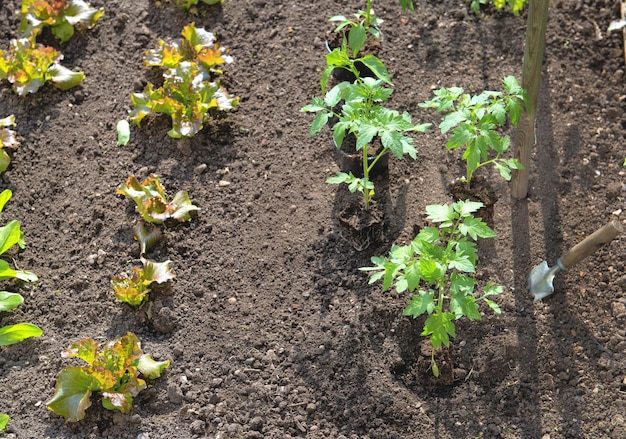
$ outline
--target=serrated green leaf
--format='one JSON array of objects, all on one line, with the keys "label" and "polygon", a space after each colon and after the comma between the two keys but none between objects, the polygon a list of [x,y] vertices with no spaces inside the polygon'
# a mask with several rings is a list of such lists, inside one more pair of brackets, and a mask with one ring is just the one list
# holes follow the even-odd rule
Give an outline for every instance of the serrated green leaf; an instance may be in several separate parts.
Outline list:
[{"label": "serrated green leaf", "polygon": [[452,129],[456,127],[467,119],[466,115],[461,111],[455,111],[444,116],[441,121],[439,125],[440,130],[443,134],[447,133],[450,129]]},{"label": "serrated green leaf", "polygon": [[471,320],[481,320],[481,316],[477,305],[473,296],[469,296],[462,293],[451,293],[450,300],[450,308],[451,312],[455,315],[457,319],[464,316]]},{"label": "serrated green leaf", "polygon": [[455,318],[454,314],[447,312],[437,313],[430,314],[426,321],[421,335],[426,336],[430,336],[430,340],[433,347],[437,349],[443,345],[449,348],[450,342],[450,337],[454,338],[456,336],[455,331],[455,326],[453,322]]},{"label": "serrated green leaf", "polygon": [[411,299],[403,311],[403,316],[410,316],[416,318],[421,315],[425,313],[431,314],[435,310],[434,295],[434,291],[426,291],[420,290],[418,295],[412,295]]},{"label": "serrated green leaf", "polygon": [[425,208],[428,215],[427,217],[430,221],[435,222],[440,222],[449,221],[455,219],[456,215],[452,206],[448,205],[429,205]]}]

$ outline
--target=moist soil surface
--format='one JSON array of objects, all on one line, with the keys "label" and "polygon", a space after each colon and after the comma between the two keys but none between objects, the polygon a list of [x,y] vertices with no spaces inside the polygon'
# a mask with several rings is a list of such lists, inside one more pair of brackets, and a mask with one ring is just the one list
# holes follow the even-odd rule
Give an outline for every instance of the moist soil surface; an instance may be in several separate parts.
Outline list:
[{"label": "moist soil surface", "polygon": [[[501,438],[626,438],[626,286],[624,237],[617,240],[554,279],[555,294],[535,304],[526,284],[531,268],[545,259],[551,267],[563,252],[612,219],[623,220],[625,103],[623,33],[606,33],[610,22],[619,18],[619,2],[604,0],[553,0],[551,4],[528,198],[512,200],[509,185],[487,166],[478,171],[498,195],[491,224],[498,237],[480,242],[476,278],[480,288],[489,281],[506,287],[496,300],[503,312],[497,316],[484,307],[482,321],[457,320],[457,335],[441,364],[452,373],[439,383],[427,377],[423,365],[429,352],[420,335],[424,321],[401,316],[409,297],[372,284],[358,268],[370,265],[370,257],[387,254],[392,243],[406,244],[424,224],[425,205],[452,202],[447,186],[465,172],[459,151],[445,151],[446,138],[436,129],[415,136],[418,160],[389,158],[389,181],[381,186],[376,199],[385,204],[384,239],[359,252],[339,234],[336,219],[346,195],[324,181],[338,170],[329,130],[308,138],[311,115],[299,111],[319,90],[329,16],[363,9],[365,1],[229,0],[221,6],[200,6],[194,16],[168,3],[93,0],[92,5],[105,7],[105,14],[92,30],[80,31],[62,46],[46,32],[39,40],[64,52],[63,65],[86,72],[84,84],[65,93],[48,85],[26,98],[17,96],[5,80],[0,87],[0,118],[15,114],[21,143],[0,183],[14,192],[2,215],[2,224],[18,218],[25,233],[26,248],[10,256],[11,265],[37,273],[39,281],[31,284],[7,283],[3,288],[25,296],[21,307],[1,315],[1,325],[30,321],[43,329],[44,336],[0,349],[0,412],[11,415],[5,436],[15,438]],[[437,122],[440,116],[418,107],[438,87],[459,86],[472,93],[499,89],[505,75],[521,76],[527,12],[518,17],[488,8],[477,18],[461,0],[421,1],[413,13],[402,13],[396,2],[373,2],[385,38],[379,56],[393,75],[395,90],[389,105],[421,122]],[[158,76],[143,65],[143,54],[161,39],[176,39],[190,21],[213,32],[236,60],[225,68],[223,84],[242,101],[232,113],[210,123],[192,139],[175,140],[167,136],[172,122],[165,116],[151,118],[134,127],[129,145],[116,147],[115,125],[131,110],[130,95]],[[61,368],[80,363],[60,356],[70,343],[89,337],[103,342],[131,331],[140,337],[143,350],[159,360],[171,359],[171,367],[137,396],[128,415],[104,409],[95,395],[83,421],[70,424],[46,408]],[[132,174],[141,179],[157,173],[169,195],[184,190],[201,210],[189,223],[161,227],[165,238],[146,255],[157,262],[170,260],[176,279],[150,293],[150,307],[133,308],[113,297],[111,278],[141,265],[132,227],[138,217],[133,202],[114,192]],[[0,45],[4,50],[18,34],[18,0],[0,2]]]}]

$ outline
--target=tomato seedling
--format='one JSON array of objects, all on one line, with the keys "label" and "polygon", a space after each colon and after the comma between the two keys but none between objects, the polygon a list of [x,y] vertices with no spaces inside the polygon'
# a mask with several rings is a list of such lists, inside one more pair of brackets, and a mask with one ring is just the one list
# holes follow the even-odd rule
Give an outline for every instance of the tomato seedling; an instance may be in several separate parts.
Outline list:
[{"label": "tomato seedling", "polygon": [[383,279],[383,290],[387,290],[392,286],[400,293],[413,293],[402,315],[416,318],[424,313],[428,314],[421,335],[428,337],[433,347],[431,358],[432,371],[435,376],[439,376],[439,370],[435,360],[435,350],[450,346],[450,338],[456,337],[454,321],[464,316],[471,320],[481,320],[477,301],[484,301],[497,315],[501,312],[499,306],[488,297],[503,293],[503,287],[487,283],[482,294],[477,299],[473,293],[477,282],[469,275],[476,272],[476,246],[475,241],[479,238],[495,238],[495,232],[472,214],[482,207],[482,203],[470,201],[461,201],[448,205],[426,205],[427,218],[438,225],[423,228],[408,246],[393,245],[387,257],[372,257],[373,266],[360,269],[373,272],[369,280],[371,284]]}]

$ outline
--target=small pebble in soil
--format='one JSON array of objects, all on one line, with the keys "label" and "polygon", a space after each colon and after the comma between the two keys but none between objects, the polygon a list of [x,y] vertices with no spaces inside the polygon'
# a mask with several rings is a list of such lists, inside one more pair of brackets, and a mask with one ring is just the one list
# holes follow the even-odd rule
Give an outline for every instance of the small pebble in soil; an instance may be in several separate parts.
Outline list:
[{"label": "small pebble in soil", "polygon": [[230,297],[228,300],[228,303],[230,304],[234,304],[238,301],[237,300],[235,297]]},{"label": "small pebble in soil", "polygon": [[205,172],[207,168],[207,164],[203,163],[195,167],[193,171],[194,175],[200,175]]},{"label": "small pebble in soil", "polygon": [[219,180],[218,185],[220,187],[226,187],[231,185],[231,182],[224,180]]}]

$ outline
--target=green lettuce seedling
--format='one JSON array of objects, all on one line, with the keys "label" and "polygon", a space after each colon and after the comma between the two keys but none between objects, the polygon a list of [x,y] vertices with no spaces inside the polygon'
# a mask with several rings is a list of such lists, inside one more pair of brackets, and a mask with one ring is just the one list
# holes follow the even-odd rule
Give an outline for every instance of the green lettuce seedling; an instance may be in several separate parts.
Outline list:
[{"label": "green lettuce seedling", "polygon": [[[418,104],[421,108],[435,108],[438,113],[445,113],[439,125],[440,130],[444,134],[452,129],[452,134],[446,146],[447,149],[466,148],[461,158],[466,161],[466,171],[465,182],[469,188],[474,173],[477,169],[486,165],[493,165],[505,180],[510,181],[512,169],[524,169],[517,159],[507,159],[501,158],[507,151],[510,145],[510,138],[507,134],[503,136],[498,133],[498,129],[506,124],[507,115],[512,125],[516,126],[526,99],[526,92],[512,75],[503,79],[503,86],[505,93],[494,91],[485,91],[478,95],[465,94],[461,87],[443,88],[434,91],[434,99]],[[489,155],[492,150],[495,154]]]},{"label": "green lettuce seedling", "polygon": [[97,342],[90,338],[72,344],[62,354],[63,358],[76,357],[88,364],[82,367],[74,366],[65,367],[58,376],[53,397],[47,404],[48,409],[63,417],[69,422],[77,422],[84,418],[86,409],[91,406],[91,394],[99,391],[102,395],[102,405],[109,410],[117,410],[125,414],[131,410],[133,401],[139,392],[147,387],[146,381],[139,376],[149,379],[158,378],[169,365],[170,361],[156,361],[142,351],[139,338],[131,332],[112,340],[99,347]]},{"label": "green lettuce seedling", "polygon": [[[20,323],[12,325],[8,325],[0,328],[0,347],[17,343],[31,337],[38,337],[42,335],[42,330],[34,324],[28,323]],[[0,256],[17,244],[22,250],[25,246],[24,235],[20,228],[20,222],[13,220],[7,224],[0,228]],[[16,278],[24,281],[33,282],[38,280],[37,276],[32,272],[20,270],[13,270],[5,260],[0,259],[0,280],[12,279]],[[0,312],[5,311],[9,311],[17,307],[23,303],[23,298],[20,294],[4,291],[0,291]],[[0,193],[0,213],[13,194],[13,193],[7,189]]]},{"label": "green lettuce seedling", "polygon": [[32,34],[29,38],[11,39],[9,51],[0,50],[0,79],[6,79],[13,84],[14,91],[20,96],[36,92],[44,83],[51,81],[54,86],[63,90],[67,90],[78,85],[84,80],[85,76],[83,72],[75,72],[61,65],[62,54],[53,48],[44,46],[35,42],[35,38]]},{"label": "green lettuce seedling", "polygon": [[[0,328],[0,346],[5,346],[17,343],[31,337],[38,337],[42,335],[42,330],[34,324],[26,323],[18,323],[20,324],[8,325]],[[23,298],[20,294],[4,291],[0,291],[0,312],[5,311],[9,311],[17,307],[23,303]]]},{"label": "green lettuce seedling", "polygon": [[152,83],[148,83],[142,93],[132,93],[131,98],[134,108],[130,113],[129,119],[138,126],[145,117],[152,113],[168,114],[172,120],[172,128],[167,134],[174,138],[192,137],[202,129],[205,122],[210,119],[212,109],[226,112],[236,107],[239,101],[239,97],[231,97],[216,77],[222,73],[219,66],[233,61],[225,49],[216,44],[214,35],[202,28],[198,28],[192,23],[184,28],[182,33],[183,37],[180,41],[171,43],[160,41],[158,48],[146,52],[145,65],[165,68],[163,85],[157,89]]},{"label": "green lettuce seedling", "polygon": [[191,219],[191,212],[199,210],[199,208],[191,203],[187,192],[181,191],[176,194],[171,202],[168,202],[165,192],[157,175],[153,174],[149,176],[140,184],[135,176],[129,176],[126,182],[118,187],[116,193],[127,196],[135,202],[139,213],[146,222],[160,224],[171,218],[181,222],[187,221]]},{"label": "green lettuce seedling", "polygon": [[0,433],[1,433],[5,430],[6,426],[8,423],[9,419],[10,419],[8,415],[4,414],[0,414]]},{"label": "green lettuce seedling", "polygon": [[19,142],[16,140],[16,132],[6,127],[16,126],[14,114],[0,120],[0,173],[6,170],[10,162],[10,158],[7,152],[4,148],[10,148],[15,149],[19,146]]},{"label": "green lettuce seedling", "polygon": [[[0,227],[0,256],[5,253],[16,244],[22,249],[25,248],[24,233],[21,231],[20,224],[17,220],[12,220],[4,226]],[[37,276],[32,272],[21,270],[15,270],[10,268],[8,262],[0,258],[0,280],[16,278],[28,282],[33,282],[38,280]],[[6,188],[0,195],[0,211],[1,213],[5,205],[12,196],[12,192]]]},{"label": "green lettuce seedling", "polygon": [[175,276],[170,269],[170,260],[160,263],[140,258],[143,264],[143,268],[134,267],[131,276],[123,275],[115,276],[112,281],[112,285],[116,298],[133,306],[138,306],[142,304],[150,291],[149,286],[154,282],[161,284],[175,278]]},{"label": "green lettuce seedling", "polygon": [[104,8],[97,9],[92,7],[82,0],[23,0],[21,8],[21,21],[19,30],[27,35],[37,35],[43,27],[49,26],[54,36],[63,43],[69,40],[73,35],[75,26],[83,28],[91,29],[104,13]]},{"label": "green lettuce seedling", "polygon": [[424,313],[429,314],[421,335],[428,337],[433,347],[431,361],[433,374],[439,377],[439,370],[435,360],[435,351],[443,346],[450,347],[450,338],[456,337],[454,321],[464,316],[471,320],[481,320],[477,301],[484,301],[497,315],[501,312],[499,306],[488,297],[503,293],[503,287],[487,283],[481,296],[477,298],[474,294],[476,283],[470,274],[475,273],[476,261],[476,246],[475,242],[479,238],[494,238],[496,233],[483,222],[472,214],[484,205],[471,201],[460,201],[449,205],[430,205],[426,207],[429,220],[439,226],[424,227],[409,245],[403,246],[393,245],[387,257],[372,257],[373,267],[365,267],[360,270],[373,272],[369,284],[383,280],[383,290],[387,290],[393,285],[398,293],[406,292],[414,293],[402,314],[416,318]]}]

